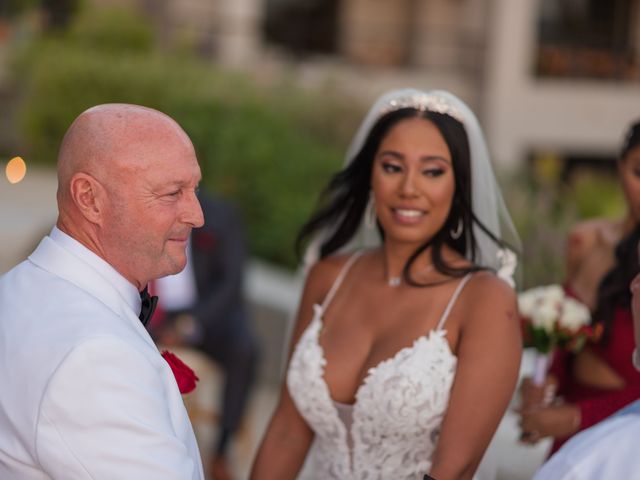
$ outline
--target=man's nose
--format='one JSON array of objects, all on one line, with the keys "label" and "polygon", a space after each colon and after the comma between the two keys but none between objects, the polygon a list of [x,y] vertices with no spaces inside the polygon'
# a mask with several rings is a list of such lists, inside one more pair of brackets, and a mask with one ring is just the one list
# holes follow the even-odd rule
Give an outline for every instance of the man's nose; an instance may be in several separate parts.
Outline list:
[{"label": "man's nose", "polygon": [[183,219],[184,222],[190,225],[194,228],[198,228],[204,226],[204,218],[201,205],[194,191],[189,197],[188,202],[185,208]]}]

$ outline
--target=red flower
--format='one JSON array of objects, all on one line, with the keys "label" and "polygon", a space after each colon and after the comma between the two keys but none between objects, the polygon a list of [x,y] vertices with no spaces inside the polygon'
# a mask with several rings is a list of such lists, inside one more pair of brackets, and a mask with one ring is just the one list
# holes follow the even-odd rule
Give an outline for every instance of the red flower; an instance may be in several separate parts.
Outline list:
[{"label": "red flower", "polygon": [[196,387],[196,383],[199,379],[193,370],[182,361],[174,354],[166,350],[161,352],[161,355],[169,365],[174,375],[181,394],[185,394],[193,391]]}]

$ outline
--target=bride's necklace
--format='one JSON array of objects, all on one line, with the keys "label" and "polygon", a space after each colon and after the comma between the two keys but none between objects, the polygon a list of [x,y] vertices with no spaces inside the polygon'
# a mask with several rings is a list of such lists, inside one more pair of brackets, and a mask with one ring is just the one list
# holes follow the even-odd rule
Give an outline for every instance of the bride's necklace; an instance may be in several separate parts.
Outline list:
[{"label": "bride's necklace", "polygon": [[[387,282],[389,287],[391,287],[395,288],[400,286],[402,282],[402,276],[393,276],[388,278]],[[419,273],[423,274],[429,272],[435,268],[435,265],[432,263],[415,273]]]}]

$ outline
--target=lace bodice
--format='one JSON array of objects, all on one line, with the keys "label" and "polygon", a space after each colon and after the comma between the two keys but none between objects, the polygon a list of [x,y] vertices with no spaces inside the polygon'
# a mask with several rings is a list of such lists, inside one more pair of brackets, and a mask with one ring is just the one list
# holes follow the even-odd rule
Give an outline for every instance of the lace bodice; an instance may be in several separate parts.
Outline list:
[{"label": "lace bodice", "polygon": [[416,339],[412,345],[402,349],[393,356],[370,369],[356,393],[352,413],[353,423],[345,426],[339,415],[324,379],[324,368],[327,362],[319,339],[324,312],[351,265],[357,257],[353,256],[347,263],[336,280],[323,305],[315,305],[313,318],[294,349],[287,375],[287,386],[297,408],[315,433],[316,443],[314,451],[315,477],[325,479],[355,480],[396,479],[422,479],[431,467],[431,457],[435,449],[443,417],[447,407],[456,367],[457,360],[451,351],[442,327],[458,295],[470,276],[465,277],[459,284],[436,329]]}]

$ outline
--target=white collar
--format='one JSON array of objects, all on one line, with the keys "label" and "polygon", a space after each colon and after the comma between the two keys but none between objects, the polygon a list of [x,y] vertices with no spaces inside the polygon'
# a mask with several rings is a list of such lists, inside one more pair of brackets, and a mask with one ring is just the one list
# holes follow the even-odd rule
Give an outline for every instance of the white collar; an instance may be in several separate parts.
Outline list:
[{"label": "white collar", "polygon": [[131,309],[138,316],[141,309],[141,304],[140,293],[134,285],[125,278],[107,262],[75,239],[54,226],[49,235],[50,239],[63,248],[97,271],[99,275],[115,288]]}]

